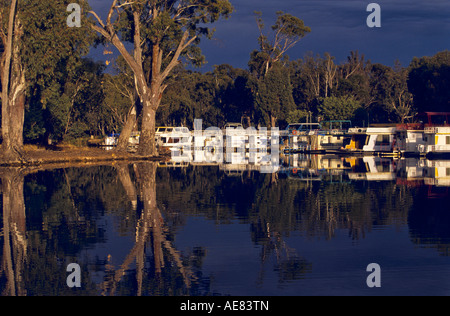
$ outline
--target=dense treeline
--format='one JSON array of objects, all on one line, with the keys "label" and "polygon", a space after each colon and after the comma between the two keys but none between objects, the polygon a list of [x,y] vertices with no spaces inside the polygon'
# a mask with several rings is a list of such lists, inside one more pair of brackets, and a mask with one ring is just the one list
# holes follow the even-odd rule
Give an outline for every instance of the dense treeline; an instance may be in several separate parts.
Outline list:
[{"label": "dense treeline", "polygon": [[450,96],[447,87],[450,83],[450,51],[442,51],[431,57],[414,58],[408,67],[402,67],[398,63],[393,67],[367,61],[359,52],[351,52],[344,64],[336,64],[335,58],[328,54],[322,56],[310,54],[301,59],[281,63],[270,70],[264,79],[260,79],[251,71],[254,60],[249,61],[249,69],[241,69],[226,65],[215,66],[213,72],[201,73],[180,69],[177,77],[167,90],[162,103],[162,110],[157,114],[158,123],[164,125],[184,125],[192,128],[193,119],[202,118],[205,125],[222,126],[227,122],[241,122],[247,125],[273,126],[266,112],[271,111],[277,113],[276,126],[285,127],[287,123],[326,120],[352,120],[354,125],[362,126],[368,123],[392,123],[412,121],[416,113],[424,111],[450,111]]},{"label": "dense treeline", "polygon": [[[373,64],[357,52],[352,52],[344,64],[336,65],[333,57],[328,54],[321,56],[308,55],[301,59],[277,65],[262,82],[248,69],[235,68],[229,64],[216,65],[213,71],[203,73],[178,67],[171,78],[156,117],[158,125],[187,126],[192,130],[194,119],[202,119],[204,126],[223,126],[228,122],[240,122],[247,126],[272,126],[266,111],[277,111],[276,126],[283,128],[289,123],[324,120],[352,120],[354,125],[363,126],[369,123],[390,123],[412,121],[416,113],[423,111],[450,111],[450,93],[447,88],[450,84],[450,51],[443,51],[432,57],[414,58],[408,67]],[[100,137],[112,132],[119,132],[125,122],[128,109],[134,102],[132,78],[126,71],[113,74],[105,72],[106,66],[85,58],[78,69],[75,82],[65,82],[66,89],[58,97],[54,96],[43,109],[40,97],[30,96],[25,119],[24,136],[27,142],[46,141],[49,136],[56,141],[87,137],[92,135]]]},{"label": "dense treeline", "polygon": [[[248,69],[235,68],[229,64],[216,65],[213,71],[201,73],[179,65],[170,80],[156,115],[157,125],[186,126],[192,130],[194,119],[203,119],[203,126],[223,126],[228,122],[240,122],[247,126],[273,126],[267,111],[276,113],[275,125],[284,128],[288,123],[324,120],[352,120],[353,125],[365,126],[369,123],[392,123],[413,121],[416,113],[424,111],[450,111],[450,93],[447,88],[450,84],[450,51],[442,51],[431,57],[414,58],[408,67],[401,67],[398,63],[393,67],[369,62],[357,52],[352,52],[345,63],[338,65],[331,55],[320,56],[310,54],[301,59],[278,64],[270,70],[264,79],[259,79],[252,71],[252,60]],[[31,96],[25,119],[25,139],[30,142],[43,141],[50,135],[53,140],[68,140],[92,135],[100,137],[113,132],[120,132],[126,118],[128,109],[134,102],[132,77],[123,66],[116,74],[106,73],[104,65],[84,58],[74,82],[66,82],[73,96],[69,97],[66,92],[42,111],[40,102]]]}]

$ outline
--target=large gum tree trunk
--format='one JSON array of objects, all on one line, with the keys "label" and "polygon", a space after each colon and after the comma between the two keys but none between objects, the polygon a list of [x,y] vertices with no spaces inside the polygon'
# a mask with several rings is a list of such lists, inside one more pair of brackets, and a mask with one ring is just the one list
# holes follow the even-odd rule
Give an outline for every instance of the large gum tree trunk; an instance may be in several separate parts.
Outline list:
[{"label": "large gum tree trunk", "polygon": [[23,72],[20,69],[19,77],[13,76],[12,87],[10,95],[8,115],[9,125],[9,137],[7,137],[4,149],[4,153],[8,158],[15,159],[22,159],[24,155],[23,148],[23,131],[25,111],[25,80]]},{"label": "large gum tree trunk", "polygon": [[126,152],[128,148],[129,138],[130,137],[134,127],[136,123],[137,117],[136,106],[133,106],[130,110],[127,116],[127,118],[124,127],[123,127],[119,138],[118,141],[116,149],[117,152]]},{"label": "large gum tree trunk", "polygon": [[159,156],[156,148],[155,134],[156,122],[156,112],[155,108],[157,108],[159,104],[157,103],[160,102],[154,99],[156,98],[146,97],[143,102],[142,121],[140,140],[139,144],[138,153],[139,155],[148,156]]},{"label": "large gum tree trunk", "polygon": [[8,27],[8,34],[6,42],[4,46],[4,56],[2,56],[1,74],[2,78],[2,144],[1,149],[4,160],[18,161],[22,160],[23,154],[23,130],[25,106],[25,91],[26,87],[25,80],[25,71],[21,63],[19,42],[23,32],[20,21],[17,17],[17,0],[13,0],[11,3]]},{"label": "large gum tree trunk", "polygon": [[2,152],[4,159],[12,161],[22,160],[24,155],[23,146],[23,128],[24,120],[25,98],[25,92],[23,91],[16,91],[5,107],[5,108],[9,109],[2,114]]}]

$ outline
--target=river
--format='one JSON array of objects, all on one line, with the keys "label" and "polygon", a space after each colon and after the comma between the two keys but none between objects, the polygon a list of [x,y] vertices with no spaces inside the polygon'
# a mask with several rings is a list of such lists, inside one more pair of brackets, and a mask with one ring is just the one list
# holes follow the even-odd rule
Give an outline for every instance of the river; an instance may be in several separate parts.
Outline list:
[{"label": "river", "polygon": [[[450,295],[450,194],[450,161],[433,161],[417,159],[291,155],[280,160],[280,167],[272,173],[265,173],[250,165],[141,162],[23,169],[7,168],[0,170],[2,192],[0,204],[3,208],[0,235],[1,250],[0,291],[3,296],[28,295],[185,296],[227,295],[238,296],[374,295]],[[77,265],[79,286],[70,285],[73,270],[66,269],[72,262]],[[379,283],[371,287],[372,271],[367,269],[370,263],[376,263],[380,269],[375,276]]]}]

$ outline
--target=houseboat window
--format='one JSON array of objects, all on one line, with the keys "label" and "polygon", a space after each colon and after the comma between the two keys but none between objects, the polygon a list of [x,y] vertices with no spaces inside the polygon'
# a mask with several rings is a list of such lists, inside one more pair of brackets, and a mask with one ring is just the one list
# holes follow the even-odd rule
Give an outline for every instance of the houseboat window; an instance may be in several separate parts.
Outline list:
[{"label": "houseboat window", "polygon": [[390,136],[388,135],[378,135],[376,142],[376,144],[389,144],[390,142]]},{"label": "houseboat window", "polygon": [[450,176],[450,168],[446,168],[446,176]]},{"label": "houseboat window", "polygon": [[450,136],[446,136],[446,144],[450,144]]}]

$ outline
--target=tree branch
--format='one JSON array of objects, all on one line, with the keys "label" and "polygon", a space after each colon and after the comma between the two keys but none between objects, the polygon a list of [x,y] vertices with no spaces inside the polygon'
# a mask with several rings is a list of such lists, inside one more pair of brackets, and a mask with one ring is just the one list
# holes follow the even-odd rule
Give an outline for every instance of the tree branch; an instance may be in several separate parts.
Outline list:
[{"label": "tree branch", "polygon": [[189,35],[188,31],[185,31],[176,51],[171,61],[164,71],[162,73],[160,78],[161,82],[168,76],[170,72],[179,62],[179,58],[182,52],[190,45],[194,42],[197,37],[198,36],[195,36],[188,40]]}]

